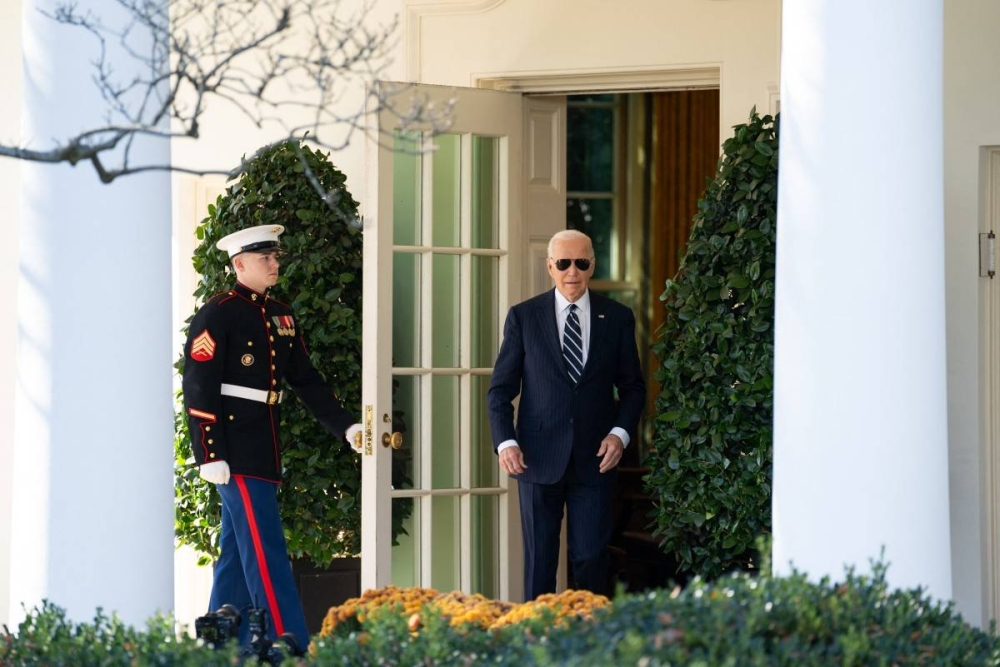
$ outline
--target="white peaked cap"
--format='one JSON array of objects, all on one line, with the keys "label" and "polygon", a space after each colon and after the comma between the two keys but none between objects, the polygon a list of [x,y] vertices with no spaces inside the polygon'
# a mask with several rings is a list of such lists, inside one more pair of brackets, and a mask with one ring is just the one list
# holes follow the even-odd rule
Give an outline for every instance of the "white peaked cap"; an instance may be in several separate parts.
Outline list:
[{"label": "white peaked cap", "polygon": [[230,258],[244,252],[258,252],[276,248],[280,248],[279,235],[286,231],[283,225],[268,224],[246,228],[230,234],[218,241],[216,245],[218,249],[227,252]]}]

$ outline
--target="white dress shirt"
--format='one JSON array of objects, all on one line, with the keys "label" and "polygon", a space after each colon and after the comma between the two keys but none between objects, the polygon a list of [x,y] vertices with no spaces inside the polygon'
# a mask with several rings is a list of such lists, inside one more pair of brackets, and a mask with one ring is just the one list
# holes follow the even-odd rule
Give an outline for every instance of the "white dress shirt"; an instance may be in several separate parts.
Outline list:
[{"label": "white dress shirt", "polygon": [[[577,307],[577,313],[580,325],[583,342],[583,363],[585,368],[589,356],[591,317],[591,311],[589,293],[589,288],[575,303]],[[555,311],[559,342],[561,346],[570,303],[559,291],[555,288]],[[613,427],[609,434],[617,435],[621,440],[625,448],[629,445],[630,438],[627,432],[619,427]],[[498,446],[498,454],[508,447],[518,446],[517,440],[510,439],[503,442]]]}]

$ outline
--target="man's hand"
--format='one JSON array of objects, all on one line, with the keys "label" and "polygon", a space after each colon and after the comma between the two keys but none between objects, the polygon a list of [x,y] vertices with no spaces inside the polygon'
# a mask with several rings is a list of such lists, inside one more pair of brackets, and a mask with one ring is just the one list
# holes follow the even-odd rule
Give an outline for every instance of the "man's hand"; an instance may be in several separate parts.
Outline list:
[{"label": "man's hand", "polygon": [[362,424],[356,423],[348,428],[345,434],[345,437],[350,446],[359,454],[362,452],[363,430]]},{"label": "man's hand", "polygon": [[510,446],[503,449],[499,454],[499,464],[502,470],[508,474],[520,474],[524,472],[527,467],[524,461],[522,450],[517,446]]},{"label": "man's hand", "polygon": [[624,445],[621,439],[616,435],[610,434],[602,440],[600,447],[597,453],[597,457],[603,457],[600,463],[599,472],[604,473],[613,469],[621,459],[624,451]]},{"label": "man's hand", "polygon": [[224,485],[228,483],[230,479],[230,467],[226,461],[217,461],[200,465],[199,470],[200,476],[207,481],[211,483]]}]

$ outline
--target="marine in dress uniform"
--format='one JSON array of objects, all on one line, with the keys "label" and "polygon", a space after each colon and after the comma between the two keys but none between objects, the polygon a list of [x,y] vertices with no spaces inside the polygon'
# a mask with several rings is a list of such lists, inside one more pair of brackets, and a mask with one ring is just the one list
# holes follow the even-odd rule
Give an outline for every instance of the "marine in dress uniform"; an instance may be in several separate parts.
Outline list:
[{"label": "marine in dress uniform", "polygon": [[289,561],[277,503],[277,491],[281,478],[280,412],[285,382],[332,435],[352,441],[360,429],[311,363],[297,323],[290,307],[270,297],[266,291],[278,278],[279,235],[285,230],[281,225],[262,225],[235,232],[218,241],[217,247],[228,253],[238,278],[233,289],[213,297],[194,315],[185,347],[183,394],[194,456],[203,478],[216,484],[222,500],[221,553],[215,567],[210,611],[229,603],[240,609],[244,619],[240,629],[243,646],[249,642],[245,612],[253,606],[269,610],[271,640],[290,632],[302,651],[309,644],[309,635]]}]

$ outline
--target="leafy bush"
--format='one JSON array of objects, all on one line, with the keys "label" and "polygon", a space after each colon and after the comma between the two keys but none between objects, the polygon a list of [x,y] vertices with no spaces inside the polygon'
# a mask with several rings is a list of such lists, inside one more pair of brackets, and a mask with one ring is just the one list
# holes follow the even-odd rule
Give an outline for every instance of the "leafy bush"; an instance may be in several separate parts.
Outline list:
[{"label": "leafy bush", "polygon": [[33,609],[13,634],[5,625],[0,636],[0,667],[229,667],[235,664],[239,650],[235,644],[216,651],[187,636],[177,636],[173,620],[168,617],[156,617],[147,624],[144,632],[123,624],[116,616],[108,616],[98,609],[92,623],[75,623],[67,618],[65,611],[45,601],[41,608]]},{"label": "leafy bush", "polygon": [[[757,578],[744,574],[732,575],[710,584],[698,579],[682,591],[646,593],[618,600],[609,614],[597,616],[595,632],[581,638],[571,652],[581,658],[560,664],[592,664],[598,655],[613,659],[603,664],[692,665],[892,665],[1000,665],[1000,642],[994,637],[966,625],[950,606],[934,602],[920,590],[893,590],[887,585],[884,566],[876,565],[871,575],[859,575],[850,569],[844,582],[833,584],[826,578],[816,585],[798,573],[786,578]],[[617,637],[612,655],[607,650],[611,637]]]},{"label": "leafy bush", "polygon": [[[361,305],[362,234],[357,223],[357,204],[345,187],[346,177],[322,154],[299,142],[287,142],[267,150],[251,161],[240,178],[220,197],[196,230],[201,242],[192,260],[202,279],[194,295],[202,301],[230,288],[233,282],[227,255],[215,247],[216,242],[229,233],[252,225],[284,224],[281,278],[271,293],[292,307],[313,361],[348,410],[360,415]],[[360,513],[360,458],[341,440],[330,434],[310,415],[302,403],[293,399],[282,406],[283,478],[278,499],[291,557],[305,557],[323,568],[333,557],[355,555],[359,549]],[[177,464],[176,505],[176,532],[179,539],[214,559],[217,555],[220,507],[214,486],[200,481],[191,453],[186,419],[176,419],[175,451]],[[321,199],[305,175],[304,161],[326,191],[336,195],[330,206]],[[183,371],[183,356],[176,366]]]},{"label": "leafy bush", "polygon": [[755,539],[770,532],[772,445],[773,340],[778,141],[778,120],[752,112],[748,124],[736,126],[734,136],[725,141],[716,177],[700,202],[686,253],[676,278],[668,281],[662,297],[668,316],[653,349],[661,363],[654,376],[661,383],[646,485],[656,504],[655,531],[665,551],[673,555],[684,572],[712,578],[731,569],[752,567]]},{"label": "leafy bush", "polygon": [[[920,589],[894,590],[887,584],[885,566],[876,564],[867,576],[849,570],[842,582],[810,582],[800,573],[777,579],[737,573],[710,583],[696,577],[686,588],[620,596],[611,605],[590,609],[588,614],[558,614],[555,606],[517,622],[487,630],[478,622],[457,623],[442,607],[429,604],[408,615],[402,602],[378,605],[357,618],[357,626],[314,639],[309,656],[296,664],[316,666],[426,667],[490,665],[520,667],[641,665],[645,667],[827,667],[1000,667],[1000,638],[966,625],[951,606],[933,601]],[[69,625],[60,610],[48,605],[28,618],[16,634],[0,633],[0,667],[42,666],[235,665],[233,645],[216,654],[186,638],[174,639],[169,621],[157,619],[146,633],[136,632],[100,615],[93,625]],[[387,591],[381,598],[387,602],[394,595]]]},{"label": "leafy bush", "polygon": [[1000,639],[966,625],[950,606],[931,601],[921,590],[893,590],[887,585],[885,567],[876,564],[869,576],[849,570],[843,582],[810,582],[798,572],[786,578],[755,577],[741,572],[710,583],[696,577],[687,588],[618,597],[611,606],[594,609],[592,617],[567,616],[558,624],[552,612],[486,632],[477,624],[455,625],[429,605],[421,614],[421,622],[417,627],[405,615],[386,607],[369,614],[357,630],[316,640],[312,665],[533,665],[756,666],[765,667],[916,665],[927,666],[1000,665]]}]

